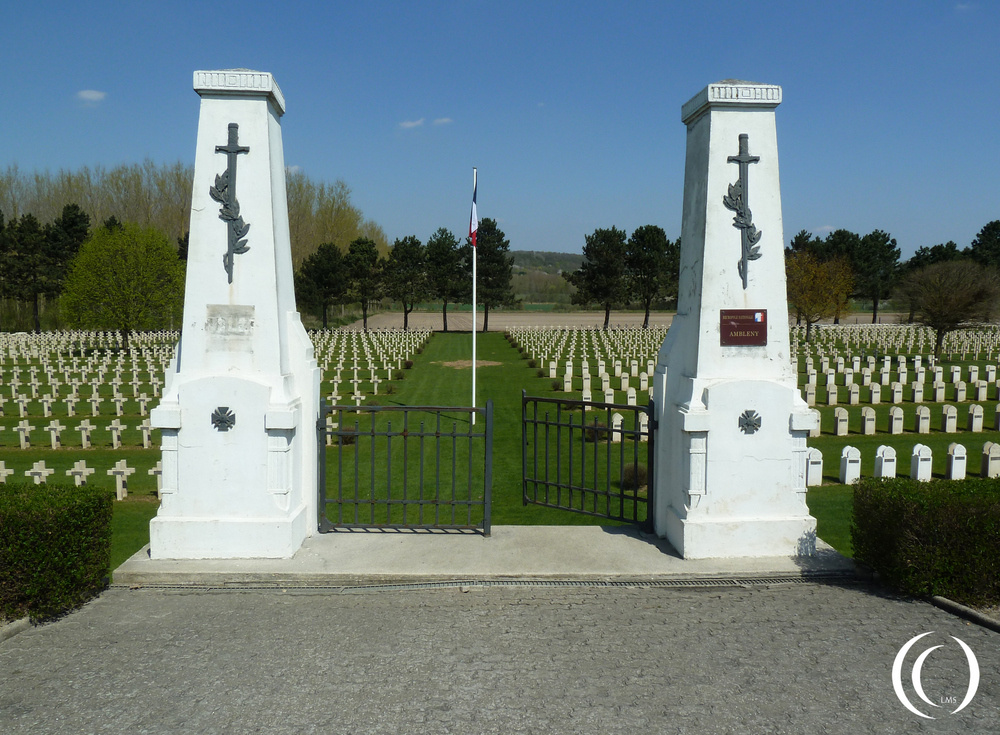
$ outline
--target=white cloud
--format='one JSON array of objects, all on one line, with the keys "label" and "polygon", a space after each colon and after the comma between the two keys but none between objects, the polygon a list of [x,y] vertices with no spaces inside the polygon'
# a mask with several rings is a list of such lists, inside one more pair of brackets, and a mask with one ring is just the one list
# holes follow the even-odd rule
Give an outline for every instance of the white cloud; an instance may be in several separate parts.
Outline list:
[{"label": "white cloud", "polygon": [[443,125],[450,124],[454,121],[448,117],[441,117],[443,118],[438,118],[433,121],[433,125]]},{"label": "white cloud", "polygon": [[300,166],[297,165],[287,166],[286,169],[287,173],[291,173],[293,174],[300,173],[302,170]]},{"label": "white cloud", "polygon": [[816,228],[814,228],[813,233],[818,234],[822,233],[829,234],[838,229],[830,225],[826,225]]},{"label": "white cloud", "polygon": [[108,93],[95,90],[81,90],[76,94],[76,98],[81,101],[90,104],[95,104],[104,100]]},{"label": "white cloud", "polygon": [[413,121],[404,121],[399,123],[399,127],[403,129],[409,129],[418,127],[423,125],[425,118],[421,118]]}]

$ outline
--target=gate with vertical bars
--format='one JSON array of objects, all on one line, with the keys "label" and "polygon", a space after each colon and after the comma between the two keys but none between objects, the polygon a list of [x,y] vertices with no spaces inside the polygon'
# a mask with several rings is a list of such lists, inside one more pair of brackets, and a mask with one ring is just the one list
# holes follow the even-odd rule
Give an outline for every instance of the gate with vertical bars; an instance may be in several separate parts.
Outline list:
[{"label": "gate with vertical bars", "polygon": [[318,423],[319,481],[318,496],[320,533],[344,529],[441,529],[475,531],[489,536],[491,529],[493,403],[489,400],[484,408],[415,406],[341,406],[324,403]]},{"label": "gate with vertical bars", "polygon": [[528,396],[522,390],[522,448],[523,502],[639,525],[647,529],[652,529],[653,428],[653,405],[636,406]]}]

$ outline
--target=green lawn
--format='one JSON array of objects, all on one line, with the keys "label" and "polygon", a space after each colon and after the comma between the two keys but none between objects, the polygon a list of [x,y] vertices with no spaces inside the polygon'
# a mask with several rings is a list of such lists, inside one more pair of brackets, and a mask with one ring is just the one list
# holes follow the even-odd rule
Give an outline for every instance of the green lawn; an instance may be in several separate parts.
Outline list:
[{"label": "green lawn", "polygon": [[[125,401],[123,448],[112,450],[107,426],[113,418],[113,406],[102,405],[102,416],[89,419],[97,427],[92,434],[93,449],[80,449],[76,424],[91,413],[87,401],[78,402],[76,418],[68,418],[62,401],[55,402],[52,417],[74,427],[63,432],[63,449],[50,450],[45,426],[51,419],[38,418],[39,406],[31,406],[32,449],[20,450],[13,430],[0,433],[0,460],[19,477],[39,459],[54,471],[49,482],[69,482],[65,472],[80,458],[95,470],[88,483],[114,487],[106,470],[122,458],[137,471],[129,478],[129,498],[114,505],[112,569],[148,542],[148,522],[156,514],[155,479],[148,472],[159,459],[159,449],[143,450],[140,445],[141,435],[136,427],[143,419],[134,400]],[[478,359],[482,363],[477,372],[479,406],[491,399],[494,404],[493,465],[493,524],[609,525],[613,522],[591,516],[522,503],[521,389],[533,396],[552,398],[579,398],[580,378],[574,380],[574,395],[561,392],[561,378],[556,389],[547,371],[532,366],[498,331],[477,335]],[[413,356],[413,369],[398,371],[404,377],[381,384],[378,397],[368,396],[367,402],[382,405],[468,405],[471,397],[471,333],[434,333],[421,353]],[[819,536],[841,551],[850,554],[850,489],[837,486],[810,489],[807,502],[819,521]],[[862,448],[865,463],[870,464],[876,444],[899,440],[900,468],[904,465],[913,437],[869,437],[870,448],[853,435],[849,442]],[[840,447],[848,441],[826,436],[809,442],[822,447],[826,461],[826,475],[835,482]],[[920,438],[934,449],[936,471],[943,472],[943,450],[955,435]],[[613,474],[633,453],[634,445],[627,441],[614,446],[610,464]],[[393,470],[399,472],[403,465],[398,444],[394,448]],[[407,458],[411,481],[420,472],[412,457]],[[588,444],[586,450],[607,453],[608,444]],[[5,414],[16,416],[16,408],[8,402]],[[323,385],[325,395],[332,388],[328,374]],[[101,385],[101,392],[110,398],[110,386]],[[1000,442],[1000,433],[981,437]],[[332,453],[328,452],[328,473],[334,464]],[[640,391],[637,402],[644,403],[648,396]],[[154,447],[158,446],[159,436],[153,432]],[[478,481],[480,472],[477,467],[472,480]],[[600,400],[600,391],[595,388],[594,398]],[[588,424],[594,420],[594,414],[587,414]],[[576,414],[574,420],[583,420],[583,414]],[[644,446],[637,453],[644,459]]]}]

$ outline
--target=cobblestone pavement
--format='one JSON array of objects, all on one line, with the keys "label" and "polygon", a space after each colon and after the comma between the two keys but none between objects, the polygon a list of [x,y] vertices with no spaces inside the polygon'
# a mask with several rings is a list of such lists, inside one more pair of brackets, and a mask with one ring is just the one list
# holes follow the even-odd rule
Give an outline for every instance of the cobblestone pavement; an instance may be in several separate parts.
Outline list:
[{"label": "cobblestone pavement", "polygon": [[[896,598],[875,588],[808,583],[743,588],[481,587],[398,591],[197,591],[113,588],[78,612],[0,643],[0,733],[27,733],[482,733],[1000,733],[1000,636],[922,602]],[[970,676],[966,657],[950,636],[961,638],[976,654],[982,675],[977,695],[964,711],[948,714],[958,705],[929,707],[912,691],[911,674],[920,651],[941,644],[923,663],[921,680],[928,699],[964,698]],[[923,719],[907,711],[893,693],[890,673],[897,650],[913,636],[934,630],[909,653],[903,677],[910,701],[938,719]]]}]

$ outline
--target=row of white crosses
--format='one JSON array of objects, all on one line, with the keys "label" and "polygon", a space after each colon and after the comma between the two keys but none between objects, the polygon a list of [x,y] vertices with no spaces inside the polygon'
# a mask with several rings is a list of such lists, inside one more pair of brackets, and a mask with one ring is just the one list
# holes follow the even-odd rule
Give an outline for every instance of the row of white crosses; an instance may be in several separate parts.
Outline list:
[{"label": "row of white crosses", "polygon": [[[106,471],[107,475],[114,478],[116,487],[116,496],[118,500],[124,500],[127,496],[128,484],[128,477],[135,473],[136,469],[128,466],[125,460],[120,460]],[[80,486],[87,485],[88,477],[95,473],[96,469],[88,467],[85,460],[77,460],[71,469],[65,471],[66,476],[72,477],[75,485]],[[38,461],[33,464],[31,469],[25,471],[24,476],[33,480],[34,484],[46,484],[48,477],[55,473],[55,469],[48,468],[44,461]],[[157,462],[155,466],[146,472],[151,476],[155,476],[157,484],[157,495],[162,491],[162,472],[161,463]],[[5,462],[0,461],[0,483],[5,484],[9,476],[15,474],[14,470],[6,467]]]},{"label": "row of white crosses", "polygon": [[317,363],[334,387],[328,399],[333,403],[341,401],[340,389],[343,382],[351,386],[350,398],[359,406],[364,399],[363,385],[370,383],[373,395],[378,395],[379,385],[391,379],[392,372],[403,368],[405,362],[424,346],[433,333],[430,329],[407,330],[386,329],[363,331],[352,329],[315,331],[311,333]]},{"label": "row of white crosses", "polygon": [[[977,404],[969,405],[966,416],[965,431],[978,433],[984,431],[984,408]],[[943,405],[941,413],[940,430],[945,433],[955,433],[959,431],[958,416],[958,409],[951,405]],[[916,433],[928,435],[931,431],[931,410],[926,406],[922,405],[915,408],[914,425]],[[894,405],[889,411],[888,420],[889,433],[896,435],[904,433],[904,409]],[[848,436],[850,414],[845,408],[837,407],[834,412],[834,433],[838,436]],[[861,408],[861,435],[875,435],[876,411],[868,406]],[[1000,404],[995,408],[993,425],[994,429],[1000,431]],[[821,431],[817,428],[812,431],[812,436],[819,436]]]},{"label": "row of white crosses", "polygon": [[[932,450],[924,444],[916,444],[911,451],[909,475],[913,480],[930,481],[932,477]],[[843,484],[852,484],[861,477],[861,451],[855,447],[846,445],[841,451],[839,471],[839,481]],[[875,452],[874,478],[893,478],[897,476],[897,452],[892,446],[880,445]],[[963,480],[967,475],[967,450],[963,444],[951,443],[948,449],[946,479]],[[986,478],[1000,477],[1000,443],[986,442],[983,447],[980,459],[980,476]],[[813,447],[807,452],[807,486],[817,486],[822,484],[823,458],[821,451]]]},{"label": "row of white crosses", "polygon": [[[19,447],[23,450],[31,448],[30,433],[37,428],[26,419],[24,419],[10,429],[18,434]],[[49,432],[50,445],[52,449],[59,449],[63,447],[62,434],[68,427],[63,425],[56,419],[43,428]],[[86,450],[92,447],[92,434],[97,427],[87,419],[79,423],[74,431],[80,432],[80,446]],[[104,429],[111,433],[111,445],[113,449],[120,449],[122,431],[128,428],[116,418]],[[152,429],[148,417],[133,428],[141,432],[143,448],[148,449],[152,447],[151,435]]]},{"label": "row of white crosses", "polygon": [[[615,403],[615,390],[626,393],[626,405],[636,405],[637,391],[650,392],[652,387],[651,377],[655,368],[655,358],[666,333],[666,327],[655,327],[651,329],[625,328],[606,331],[592,328],[566,327],[525,327],[509,329],[509,334],[528,356],[547,369],[550,378],[558,379],[558,369],[562,368],[563,391],[571,393],[575,390],[575,376],[579,374],[583,401],[592,401],[595,387],[594,378],[600,382],[600,392],[605,403]],[[630,383],[635,378],[637,385]]]},{"label": "row of white crosses", "polygon": [[[63,402],[68,416],[76,416],[78,404],[86,404],[93,416],[98,416],[104,403],[112,404],[116,417],[124,416],[126,401],[136,402],[140,415],[147,415],[153,401],[159,396],[163,383],[162,375],[173,353],[177,332],[148,332],[133,335],[130,352],[113,354],[107,349],[117,345],[117,334],[94,332],[63,331],[32,335],[18,334],[0,336],[0,365],[6,385],[0,396],[0,412],[9,414],[14,407],[4,407],[9,400],[16,408],[21,419],[39,410],[43,418],[51,418],[54,403]],[[111,385],[112,395],[108,400],[99,394],[103,385]],[[128,381],[123,378],[126,372],[132,376]]]}]

